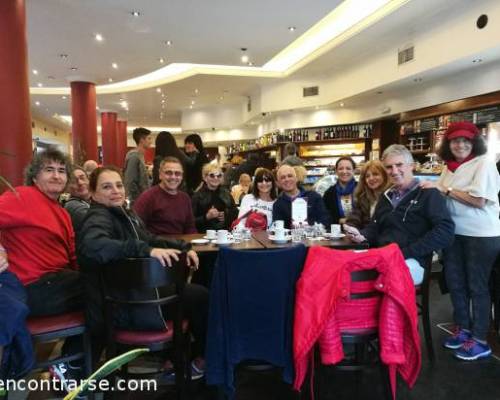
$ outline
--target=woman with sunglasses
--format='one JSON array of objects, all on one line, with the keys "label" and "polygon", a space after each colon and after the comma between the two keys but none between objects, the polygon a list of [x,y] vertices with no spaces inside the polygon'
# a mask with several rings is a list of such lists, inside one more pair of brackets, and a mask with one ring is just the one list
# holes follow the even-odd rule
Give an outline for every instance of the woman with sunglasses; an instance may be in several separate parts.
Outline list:
[{"label": "woman with sunglasses", "polygon": [[198,232],[204,232],[208,229],[211,230],[228,229],[233,221],[236,217],[238,211],[230,192],[225,188],[221,186],[223,175],[219,166],[212,164],[205,164],[202,170],[203,183],[199,189],[194,193],[192,199],[193,213],[195,218],[195,222]]},{"label": "woman with sunglasses", "polygon": [[[266,215],[268,227],[272,224],[272,209],[277,196],[277,192],[276,183],[271,171],[265,168],[258,168],[254,176],[254,181],[251,192],[242,198],[238,218],[240,218],[250,211],[255,211]],[[238,225],[245,226],[246,218],[243,218]]]}]

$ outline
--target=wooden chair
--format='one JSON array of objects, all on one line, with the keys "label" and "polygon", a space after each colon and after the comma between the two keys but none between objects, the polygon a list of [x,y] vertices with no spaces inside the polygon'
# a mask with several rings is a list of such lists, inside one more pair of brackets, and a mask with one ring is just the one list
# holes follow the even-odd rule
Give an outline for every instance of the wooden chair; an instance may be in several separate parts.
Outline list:
[{"label": "wooden chair", "polygon": [[[27,318],[27,327],[31,334],[35,344],[47,343],[66,339],[71,337],[82,336],[83,346],[82,352],[74,354],[64,355],[36,363],[34,370],[40,369],[43,370],[54,364],[65,363],[78,360],[83,360],[85,377],[90,375],[92,367],[90,336],[85,324],[85,319],[84,312],[80,311],[51,316],[31,317]],[[92,394],[88,395],[92,398]]]},{"label": "wooden chair", "polygon": [[[356,383],[355,388],[356,394],[354,398],[358,397],[358,391],[361,386],[361,373],[365,370],[378,366],[381,374],[383,392],[386,399],[392,399],[388,369],[381,361],[379,356],[378,341],[379,336],[378,327],[373,328],[353,329],[340,330],[340,335],[343,347],[349,347],[354,349],[354,353],[337,364],[327,365],[321,365],[321,369],[332,369],[356,373]],[[362,299],[374,299],[379,298],[383,295],[369,284],[375,281],[379,274],[375,269],[367,269],[369,270],[355,271],[351,272],[351,281],[353,282],[351,290],[359,284],[363,285],[363,289],[350,292],[350,300],[355,302]],[[322,384],[322,379],[316,379],[315,391],[319,394]],[[379,302],[374,301],[374,307],[378,306]]]},{"label": "wooden chair", "polygon": [[[103,282],[106,306],[107,344],[108,349],[107,358],[113,358],[122,351],[140,347],[148,349],[152,352],[160,352],[174,348],[175,381],[178,399],[186,398],[186,378],[189,383],[191,379],[191,373],[189,361],[189,344],[188,323],[183,318],[181,299],[187,274],[186,259],[184,254],[172,267],[163,267],[155,258],[134,258],[126,259],[103,268]],[[134,307],[159,307],[171,305],[175,310],[172,320],[167,320],[167,329],[159,331],[129,330],[116,328],[113,323],[117,307],[125,307],[130,309]],[[171,286],[175,285],[175,293],[171,295],[149,300],[125,300],[112,295],[117,290],[123,293],[133,289],[154,289],[158,292],[158,288]],[[161,370],[145,374],[131,373],[127,366],[124,375],[138,377],[157,376],[164,371]]]}]

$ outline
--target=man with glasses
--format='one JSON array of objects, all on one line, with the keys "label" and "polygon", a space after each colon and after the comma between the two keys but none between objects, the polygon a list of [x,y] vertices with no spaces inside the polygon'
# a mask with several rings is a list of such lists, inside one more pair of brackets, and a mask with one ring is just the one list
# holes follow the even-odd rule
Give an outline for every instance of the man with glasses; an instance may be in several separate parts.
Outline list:
[{"label": "man with glasses", "polygon": [[[50,148],[45,151],[35,155],[25,171],[25,186],[16,187],[15,192],[6,191],[0,198],[0,238],[4,251],[0,251],[0,266],[8,259],[8,268],[24,285],[27,295],[27,303],[30,316],[40,316],[55,315],[83,308],[83,289],[76,263],[74,233],[70,216],[66,210],[59,205],[58,198],[65,189],[69,176],[72,172],[71,164],[68,157],[55,148]],[[76,353],[81,345],[69,338],[63,347],[63,354]],[[66,364],[52,367],[52,372],[62,379],[67,369]]]},{"label": "man with glasses", "polygon": [[381,197],[378,202],[371,222],[367,227],[360,231],[353,227],[344,224],[344,229],[352,241],[359,243],[367,240],[374,247],[378,247],[393,243],[398,244],[402,252],[408,266],[415,285],[421,284],[423,277],[425,261],[435,251],[445,248],[453,241],[454,229],[454,224],[445,203],[445,199],[437,189],[422,189],[419,185],[419,180],[413,176],[414,163],[412,155],[404,145],[391,145],[383,153],[382,162],[390,178],[392,185]]},{"label": "man with glasses", "polygon": [[74,230],[77,235],[80,230],[83,220],[90,206],[90,202],[89,179],[87,174],[83,167],[75,165],[73,168],[73,172],[68,187],[69,192],[71,197],[64,203],[64,207],[68,212],[70,214]]},{"label": "man with glasses", "polygon": [[184,171],[180,160],[174,157],[166,157],[161,161],[159,171],[160,183],[144,192],[139,196],[133,206],[134,210],[144,222],[148,230],[157,235],[196,233],[193,213],[191,204],[191,200],[185,192],[178,190],[182,183]]}]

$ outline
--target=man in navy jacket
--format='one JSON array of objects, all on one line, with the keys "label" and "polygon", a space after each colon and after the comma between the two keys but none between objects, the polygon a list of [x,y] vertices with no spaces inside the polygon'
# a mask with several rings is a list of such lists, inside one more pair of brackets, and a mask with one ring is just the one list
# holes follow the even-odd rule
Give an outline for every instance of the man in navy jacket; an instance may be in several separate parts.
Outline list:
[{"label": "man in navy jacket", "polygon": [[311,225],[315,223],[321,223],[327,228],[330,222],[329,218],[329,214],[325,207],[321,196],[317,193],[313,191],[306,191],[299,187],[296,173],[294,168],[288,165],[282,165],[277,172],[277,182],[282,191],[280,195],[273,205],[273,221],[279,220],[283,220],[286,228],[290,228],[292,224],[292,202],[298,198],[303,198],[307,203],[307,222]]},{"label": "man in navy jacket", "polygon": [[422,189],[419,185],[419,180],[414,177],[413,172],[414,163],[412,155],[407,148],[401,145],[391,145],[383,153],[382,161],[393,185],[380,197],[371,222],[365,229],[360,231],[345,224],[344,228],[351,240],[358,243],[367,240],[374,248],[397,242],[404,256],[415,284],[422,283],[425,261],[436,251],[446,247],[453,241],[454,233],[454,224],[445,203],[445,199],[437,189]]}]

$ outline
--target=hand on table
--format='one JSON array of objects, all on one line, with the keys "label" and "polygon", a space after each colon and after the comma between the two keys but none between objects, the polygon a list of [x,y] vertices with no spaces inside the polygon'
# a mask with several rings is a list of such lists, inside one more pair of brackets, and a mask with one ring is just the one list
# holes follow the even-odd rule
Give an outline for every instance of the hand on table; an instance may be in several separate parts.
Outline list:
[{"label": "hand on table", "polygon": [[356,243],[361,243],[367,240],[366,239],[362,234],[361,235],[358,229],[349,225],[345,224],[344,223],[343,228],[346,233],[348,238],[352,241]]}]

